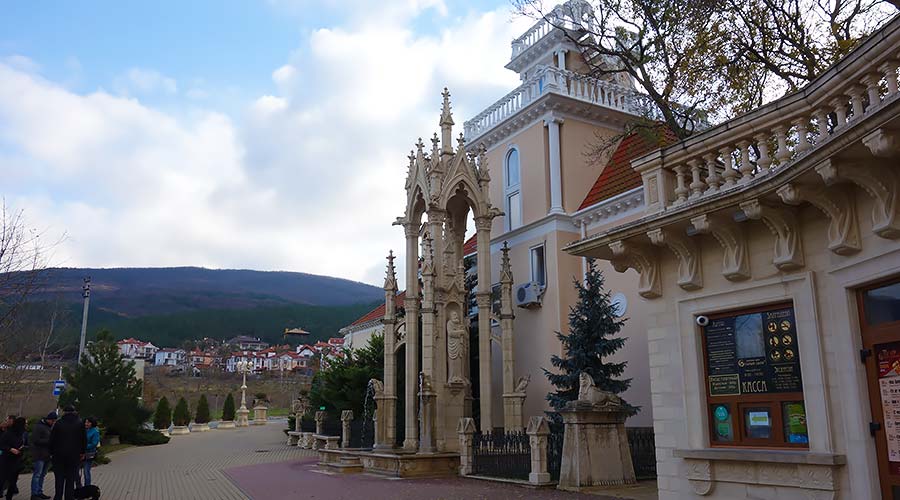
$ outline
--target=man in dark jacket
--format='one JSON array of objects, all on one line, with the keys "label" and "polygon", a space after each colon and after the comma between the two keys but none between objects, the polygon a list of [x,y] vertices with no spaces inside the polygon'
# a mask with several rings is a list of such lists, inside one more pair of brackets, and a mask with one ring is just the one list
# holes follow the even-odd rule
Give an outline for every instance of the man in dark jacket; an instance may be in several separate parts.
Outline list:
[{"label": "man in dark jacket", "polygon": [[50,447],[50,442],[51,430],[53,426],[58,419],[58,415],[52,411],[47,417],[39,421],[33,428],[30,437],[30,442],[33,465],[33,471],[31,487],[32,500],[46,500],[51,498],[43,493],[43,485],[46,474],[49,469],[51,456]]},{"label": "man in dark jacket", "polygon": [[77,470],[86,448],[86,437],[84,425],[72,406],[66,406],[63,417],[57,421],[51,430],[50,439],[50,447],[55,479],[55,493],[54,500],[73,500]]}]

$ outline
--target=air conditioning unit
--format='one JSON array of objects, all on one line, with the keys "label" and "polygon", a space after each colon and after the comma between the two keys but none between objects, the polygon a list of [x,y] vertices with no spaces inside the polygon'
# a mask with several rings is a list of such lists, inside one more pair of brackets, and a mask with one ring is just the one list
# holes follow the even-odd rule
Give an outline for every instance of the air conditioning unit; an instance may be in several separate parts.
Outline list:
[{"label": "air conditioning unit", "polygon": [[528,308],[540,307],[545,287],[536,282],[531,282],[516,286],[515,300],[517,307]]}]

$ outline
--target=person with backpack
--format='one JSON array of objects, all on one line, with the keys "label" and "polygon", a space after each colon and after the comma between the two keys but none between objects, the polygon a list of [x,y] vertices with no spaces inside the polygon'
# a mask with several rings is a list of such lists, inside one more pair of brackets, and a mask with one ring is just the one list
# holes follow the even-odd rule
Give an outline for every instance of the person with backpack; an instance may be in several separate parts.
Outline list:
[{"label": "person with backpack", "polygon": [[64,416],[58,420],[51,430],[50,443],[50,448],[55,479],[55,491],[54,500],[74,500],[75,481],[78,474],[77,470],[80,463],[83,459],[87,443],[84,425],[72,405],[64,407]]},{"label": "person with backpack", "polygon": [[58,418],[57,412],[52,412],[35,424],[30,435],[30,447],[33,464],[33,470],[31,486],[31,500],[47,500],[52,497],[44,494],[43,488],[45,477],[49,469],[51,456],[50,447],[50,440],[51,430]]},{"label": "person with backpack", "polygon": [[24,452],[26,447],[26,419],[18,416],[0,437],[0,450],[3,454],[0,458],[0,472],[2,472],[0,479],[6,488],[5,500],[11,500],[17,492],[16,486],[19,474],[23,467]]}]

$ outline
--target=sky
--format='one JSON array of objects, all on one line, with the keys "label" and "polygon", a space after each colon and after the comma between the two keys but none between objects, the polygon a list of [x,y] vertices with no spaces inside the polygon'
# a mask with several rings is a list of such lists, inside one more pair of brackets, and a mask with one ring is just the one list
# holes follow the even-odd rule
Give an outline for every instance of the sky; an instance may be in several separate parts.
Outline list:
[{"label": "sky", "polygon": [[403,255],[403,230],[390,224],[404,211],[406,156],[418,137],[430,137],[438,128],[442,87],[450,88],[457,127],[518,85],[518,75],[502,67],[510,57],[510,42],[534,22],[515,14],[508,0],[271,0],[122,2],[109,0],[32,2],[6,1],[0,21],[0,191],[7,208],[24,211],[25,220],[51,244],[51,265],[73,267],[132,267],[193,266],[310,272],[382,285],[387,250]]}]

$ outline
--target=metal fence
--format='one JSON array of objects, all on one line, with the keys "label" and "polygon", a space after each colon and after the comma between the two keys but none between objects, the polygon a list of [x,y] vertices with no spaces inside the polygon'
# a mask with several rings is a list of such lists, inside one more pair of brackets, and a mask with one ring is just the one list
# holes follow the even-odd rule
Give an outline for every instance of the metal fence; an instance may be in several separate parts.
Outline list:
[{"label": "metal fence", "polygon": [[352,421],[350,427],[350,448],[358,448],[369,449],[373,448],[374,440],[374,422],[371,418],[367,419],[359,418]]},{"label": "metal fence", "polygon": [[561,424],[556,424],[550,423],[550,433],[548,436],[548,471],[551,477],[551,480],[555,482],[559,480],[564,437],[564,426]]},{"label": "metal fence", "polygon": [[503,478],[527,480],[530,472],[530,450],[529,437],[523,431],[510,432],[496,431],[492,433],[476,433],[473,440],[474,456],[474,473],[478,475]]},{"label": "metal fence", "polygon": [[652,427],[630,427],[626,429],[631,452],[633,466],[635,473],[637,479],[652,479],[656,478],[656,469],[655,442],[654,431]]}]

